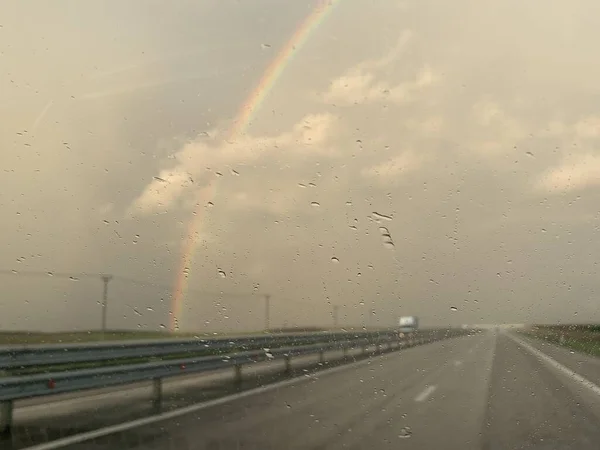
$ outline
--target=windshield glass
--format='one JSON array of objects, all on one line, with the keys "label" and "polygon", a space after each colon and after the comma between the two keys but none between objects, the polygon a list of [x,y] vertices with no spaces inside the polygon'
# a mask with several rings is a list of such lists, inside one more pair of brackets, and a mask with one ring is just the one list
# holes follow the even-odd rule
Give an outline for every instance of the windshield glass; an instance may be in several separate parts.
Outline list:
[{"label": "windshield glass", "polygon": [[600,448],[600,339],[597,288],[600,163],[600,64],[595,56],[599,3],[591,1],[359,1],[355,0],[39,1],[6,2],[0,6],[0,246],[0,424],[6,449],[48,444],[86,448],[101,441],[113,448],[251,448],[541,448]]}]

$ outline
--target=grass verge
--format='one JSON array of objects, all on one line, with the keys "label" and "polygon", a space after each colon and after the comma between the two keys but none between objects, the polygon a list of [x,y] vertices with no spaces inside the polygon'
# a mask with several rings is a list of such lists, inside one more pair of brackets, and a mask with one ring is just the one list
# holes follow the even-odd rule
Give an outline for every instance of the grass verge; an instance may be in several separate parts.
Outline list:
[{"label": "grass verge", "polygon": [[555,326],[547,325],[542,326],[534,326],[523,331],[524,334],[556,344],[573,350],[579,352],[598,357],[600,357],[600,327],[596,325],[573,325],[563,326],[559,325]]}]

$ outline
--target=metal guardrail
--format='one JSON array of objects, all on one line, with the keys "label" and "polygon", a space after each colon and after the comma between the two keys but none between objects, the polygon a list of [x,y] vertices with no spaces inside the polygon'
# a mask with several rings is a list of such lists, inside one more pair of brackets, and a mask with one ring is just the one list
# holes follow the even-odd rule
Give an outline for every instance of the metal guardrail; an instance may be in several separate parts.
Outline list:
[{"label": "metal guardrail", "polygon": [[[57,371],[24,376],[10,376],[0,377],[0,431],[10,429],[14,400],[115,386],[144,381],[153,381],[153,403],[160,407],[162,395],[162,379],[171,377],[228,368],[234,368],[234,380],[241,381],[243,364],[277,360],[285,360],[285,371],[291,371],[291,357],[319,353],[321,361],[326,351],[343,350],[345,355],[348,349],[362,348],[364,354],[369,347],[388,345],[389,349],[421,344],[432,341],[465,334],[465,330],[440,330],[416,333],[411,339],[401,338],[395,330],[382,332],[338,333],[314,333],[310,335],[248,337],[225,340],[199,341],[128,343],[108,343],[96,345],[72,345],[61,348],[54,346],[40,346],[9,350],[12,359],[2,359],[4,367],[31,366],[35,360],[41,365],[51,366],[60,362],[115,360],[115,354],[109,354],[111,348],[123,358],[130,358],[135,348],[135,356],[146,355],[153,356],[198,351],[199,345],[210,345],[214,348],[224,349],[229,348],[238,349],[251,344],[255,349],[224,354],[191,357],[94,368]],[[291,340],[293,345],[280,345]],[[159,349],[152,354],[151,349]],[[264,344],[264,348],[256,348]],[[74,357],[69,359],[65,355]]]},{"label": "metal guardrail", "polygon": [[302,345],[320,342],[333,342],[341,339],[356,338],[362,338],[373,339],[386,336],[391,336],[398,332],[389,330],[388,331],[370,332],[361,331],[353,332],[323,332],[304,334],[260,335],[235,338],[201,339],[178,339],[123,342],[124,341],[58,345],[54,344],[0,347],[0,370],[5,370],[38,366],[42,366],[149,357],[157,357],[169,355],[201,353],[209,351],[218,352],[228,352],[234,350],[256,349],[263,347],[276,347]]}]

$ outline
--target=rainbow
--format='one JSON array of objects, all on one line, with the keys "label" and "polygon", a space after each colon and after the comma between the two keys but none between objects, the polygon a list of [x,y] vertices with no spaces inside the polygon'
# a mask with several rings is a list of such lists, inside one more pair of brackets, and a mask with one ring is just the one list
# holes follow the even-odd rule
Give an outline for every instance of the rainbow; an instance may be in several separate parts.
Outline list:
[{"label": "rainbow", "polygon": [[[312,32],[318,27],[341,0],[321,0],[302,22],[291,37],[279,52],[276,57],[269,65],[257,85],[240,108],[232,125],[227,134],[227,140],[235,140],[238,136],[243,135],[251,124],[252,120],[294,56],[308,40]],[[170,330],[175,331],[179,329],[179,321],[182,314],[183,302],[188,278],[193,260],[195,246],[202,221],[202,214],[207,198],[213,198],[216,192],[216,182],[213,177],[206,188],[202,189],[195,207],[192,218],[189,222],[182,249],[182,257],[178,269],[172,296],[172,303],[170,321]]]}]

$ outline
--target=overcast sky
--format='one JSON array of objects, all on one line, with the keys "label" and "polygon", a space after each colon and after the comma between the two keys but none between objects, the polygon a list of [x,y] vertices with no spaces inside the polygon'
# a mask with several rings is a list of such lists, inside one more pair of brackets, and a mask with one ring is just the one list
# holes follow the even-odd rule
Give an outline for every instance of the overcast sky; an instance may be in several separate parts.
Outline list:
[{"label": "overcast sky", "polygon": [[401,314],[417,314],[424,324],[600,321],[598,262],[600,258],[600,61],[597,57],[599,3],[595,1],[522,0],[339,1],[287,65],[243,135],[225,139],[237,113],[281,49],[318,2],[314,1],[75,1],[8,1],[0,6],[0,208],[1,276],[0,327],[4,329],[87,329],[99,327],[102,284],[98,277],[71,280],[50,275],[32,276],[26,272],[112,274],[147,284],[115,278],[109,285],[109,327],[155,329],[170,322],[171,290],[180,267],[182,247],[195,208],[198,215],[193,263],[187,269],[188,289],[179,323],[182,330],[255,330],[263,327],[263,293],[271,294],[271,325],[332,325],[332,305],[339,305],[340,324],[391,325]]}]

